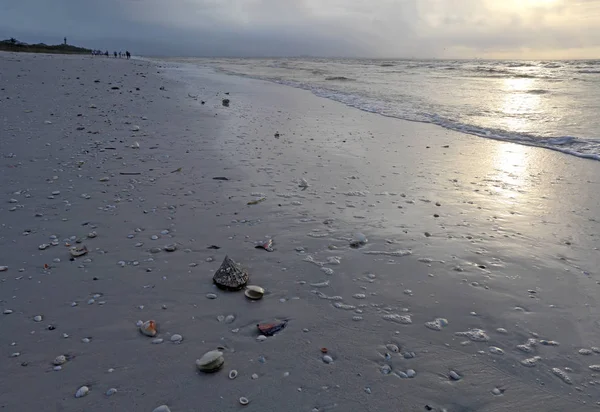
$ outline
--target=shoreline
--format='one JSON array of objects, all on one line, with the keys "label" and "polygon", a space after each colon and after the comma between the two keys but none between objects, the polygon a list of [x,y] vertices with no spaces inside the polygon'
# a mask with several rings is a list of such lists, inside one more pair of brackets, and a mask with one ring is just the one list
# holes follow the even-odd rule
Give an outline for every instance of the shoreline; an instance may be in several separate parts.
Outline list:
[{"label": "shoreline", "polygon": [[[436,128],[361,112],[304,91],[266,82],[212,73],[202,68],[131,60],[44,56],[29,72],[0,53],[0,64],[7,76],[1,87],[11,99],[3,101],[2,173],[5,186],[0,243],[13,252],[0,263],[7,266],[0,295],[6,331],[0,341],[7,364],[0,404],[10,409],[34,409],[56,404],[56,410],[149,410],[166,403],[173,412],[198,409],[198,394],[218,411],[238,410],[241,395],[250,400],[247,410],[274,410],[290,404],[296,410],[423,410],[427,405],[436,411],[525,409],[588,410],[600,399],[589,365],[600,362],[599,354],[580,355],[579,349],[600,346],[592,309],[598,305],[597,246],[598,166],[547,151],[475,138]],[[221,292],[212,285],[212,276],[226,254],[250,269],[250,283],[266,288],[266,297],[256,303],[245,299],[242,292]],[[194,360],[218,346],[225,347],[225,368],[212,376],[195,372]],[[256,323],[289,319],[288,327],[274,336],[257,342]],[[156,319],[163,344],[152,344],[135,327],[136,320]],[[71,263],[62,240],[79,236],[91,252]],[[254,249],[255,240],[274,237],[275,252]],[[74,356],[60,371],[53,371],[51,361],[62,353]],[[366,234],[369,243],[356,250],[348,246],[357,231]],[[440,316],[450,323],[438,332],[424,325]],[[471,340],[462,332],[483,329],[489,341]],[[24,379],[38,392],[39,398],[22,397]],[[90,385],[92,391],[85,398],[73,398],[80,385]],[[530,369],[520,362],[539,355],[538,365]],[[55,234],[60,245],[38,251]],[[323,363],[321,348],[326,346],[334,363]],[[565,372],[572,384],[565,383],[552,368]],[[182,344],[171,344],[170,335],[182,334]],[[60,79],[59,88],[46,83],[53,75]],[[177,243],[175,252],[154,249]],[[236,317],[230,325],[218,319],[232,314]],[[557,340],[560,346],[545,346],[541,340]],[[226,376],[232,368],[240,374],[234,381]],[[518,348],[530,339],[529,354]],[[112,386],[119,391],[110,397],[103,394]],[[503,356],[490,352],[489,347],[501,347]],[[228,108],[221,106],[222,97],[232,100]],[[266,200],[253,206],[247,203],[264,196]],[[31,320],[37,314],[45,318],[40,324]],[[301,177],[310,184],[302,191]],[[414,369],[414,378],[402,377]]]}]

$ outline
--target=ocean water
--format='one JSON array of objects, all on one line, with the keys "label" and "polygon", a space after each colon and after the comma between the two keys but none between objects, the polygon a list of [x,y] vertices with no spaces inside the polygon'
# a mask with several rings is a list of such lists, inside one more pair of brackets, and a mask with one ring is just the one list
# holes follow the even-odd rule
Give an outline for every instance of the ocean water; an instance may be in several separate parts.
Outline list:
[{"label": "ocean water", "polygon": [[287,59],[177,59],[182,61],[211,67],[222,72],[267,80],[312,91],[316,95],[338,101],[361,110],[412,121],[432,123],[446,128],[482,137],[538,146],[600,161],[600,60],[554,61],[424,60]]}]

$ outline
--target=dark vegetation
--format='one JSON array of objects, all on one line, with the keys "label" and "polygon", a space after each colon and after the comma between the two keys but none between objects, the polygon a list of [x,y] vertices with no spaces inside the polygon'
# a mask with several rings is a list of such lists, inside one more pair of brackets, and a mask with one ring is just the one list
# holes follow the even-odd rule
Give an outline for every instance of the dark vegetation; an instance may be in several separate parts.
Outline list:
[{"label": "dark vegetation", "polygon": [[70,54],[91,54],[92,50],[67,44],[65,43],[57,45],[47,45],[43,43],[33,44],[22,43],[12,37],[11,39],[0,41],[0,51],[22,52],[41,53]]}]

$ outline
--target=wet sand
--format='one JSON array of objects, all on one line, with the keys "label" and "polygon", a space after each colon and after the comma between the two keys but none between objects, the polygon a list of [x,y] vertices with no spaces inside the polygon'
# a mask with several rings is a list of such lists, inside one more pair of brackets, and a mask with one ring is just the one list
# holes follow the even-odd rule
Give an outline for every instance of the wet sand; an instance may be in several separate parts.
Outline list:
[{"label": "wet sand", "polygon": [[[94,411],[107,410],[151,411],[164,403],[174,411],[286,410],[301,411],[405,411],[597,410],[600,397],[598,372],[588,367],[600,364],[600,331],[597,316],[600,163],[535,148],[491,141],[362,112],[296,89],[250,79],[228,76],[185,64],[82,57],[0,54],[1,169],[2,188],[0,245],[3,249],[0,295],[4,333],[0,335],[4,373],[0,378],[0,406],[8,410]],[[248,268],[251,283],[267,289],[263,300],[249,302],[242,293],[217,290],[211,279],[226,254]],[[224,347],[225,366],[210,376],[196,371],[195,360],[218,346]],[[255,324],[289,319],[287,328],[261,342]],[[162,344],[138,333],[137,320],[156,320]],[[71,261],[67,244],[86,245],[88,254]],[[254,248],[256,240],[273,237],[274,252]],[[358,248],[349,246],[359,231],[369,240]],[[70,358],[57,372],[52,363],[59,354]],[[91,389],[84,398],[73,396],[83,384]],[[180,345],[169,341],[173,333],[184,336]],[[323,363],[323,346],[334,361]],[[238,403],[242,395],[251,401],[246,407]],[[227,375],[233,368],[239,373],[233,381]],[[174,253],[162,248],[176,244]]]}]

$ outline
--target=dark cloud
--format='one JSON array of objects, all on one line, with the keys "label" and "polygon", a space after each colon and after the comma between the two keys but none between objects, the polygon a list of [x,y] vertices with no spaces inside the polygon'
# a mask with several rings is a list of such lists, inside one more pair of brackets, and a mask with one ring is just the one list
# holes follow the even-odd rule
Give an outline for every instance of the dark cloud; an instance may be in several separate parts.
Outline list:
[{"label": "dark cloud", "polygon": [[0,3],[0,37],[14,37],[30,42],[59,43],[65,35],[71,43],[104,49],[130,49],[144,55],[214,56],[282,56],[289,55],[395,57],[448,57],[454,53],[459,57],[488,57],[496,52],[507,54],[514,50],[516,58],[524,50],[560,54],[561,50],[578,50],[584,54],[600,48],[600,0],[267,0],[21,0]]}]

